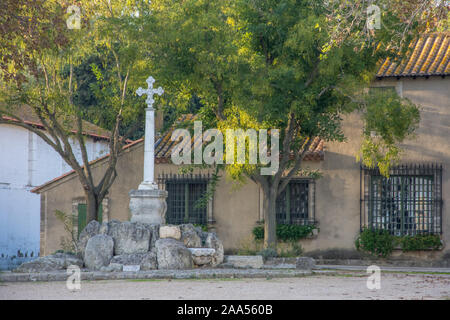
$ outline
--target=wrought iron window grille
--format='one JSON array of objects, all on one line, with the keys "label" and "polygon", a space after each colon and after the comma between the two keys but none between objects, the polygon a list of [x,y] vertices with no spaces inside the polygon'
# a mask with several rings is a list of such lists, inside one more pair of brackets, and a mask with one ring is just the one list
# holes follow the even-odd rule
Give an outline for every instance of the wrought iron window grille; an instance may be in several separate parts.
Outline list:
[{"label": "wrought iron window grille", "polygon": [[208,188],[208,184],[211,178],[210,174],[163,174],[158,175],[158,184],[159,188],[168,192],[168,196],[166,200],[167,204],[166,221],[169,224],[183,224],[188,223],[206,225],[208,222],[208,205],[201,199],[205,199]]},{"label": "wrought iron window grille", "polygon": [[315,214],[315,180],[311,179],[293,178],[288,184],[281,194],[278,196],[276,206],[276,218],[277,224],[313,225],[316,225]]},{"label": "wrought iron window grille", "polygon": [[398,236],[413,236],[419,234],[442,234],[442,164],[404,164],[391,168],[389,178],[381,175],[378,169],[374,169],[361,166],[360,189],[360,226],[361,230],[365,227],[375,230],[387,230],[390,234]]}]

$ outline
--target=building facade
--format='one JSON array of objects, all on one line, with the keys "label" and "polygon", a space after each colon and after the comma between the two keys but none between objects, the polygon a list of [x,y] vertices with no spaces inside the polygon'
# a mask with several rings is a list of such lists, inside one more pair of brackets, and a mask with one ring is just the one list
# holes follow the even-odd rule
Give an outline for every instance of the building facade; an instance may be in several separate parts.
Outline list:
[{"label": "building facade", "polygon": [[[424,36],[412,44],[412,53],[399,63],[384,61],[371,87],[397,91],[400,96],[409,99],[420,107],[421,120],[415,135],[402,143],[401,161],[392,171],[389,178],[382,177],[378,171],[365,169],[356,160],[362,141],[363,124],[359,112],[354,112],[343,119],[343,130],[348,141],[323,143],[319,140],[315,141],[306,158],[302,168],[321,171],[321,178],[313,179],[299,176],[292,181],[277,203],[277,219],[280,224],[315,224],[320,230],[316,235],[300,241],[305,252],[355,251],[355,240],[364,227],[386,230],[394,235],[439,234],[444,248],[436,251],[426,250],[407,254],[395,249],[393,257],[403,256],[426,259],[439,259],[449,254],[450,228],[450,97],[449,35],[445,33]],[[205,225],[214,229],[223,241],[226,250],[235,251],[247,243],[253,241],[253,230],[263,218],[263,195],[258,186],[249,180],[245,184],[237,185],[225,176],[219,180],[211,202],[200,208],[194,204],[207,190],[211,172],[202,169],[191,175],[179,175],[179,167],[170,162],[170,151],[173,146],[168,133],[156,142],[156,163],[155,174],[163,188],[169,191],[167,221],[173,223],[190,222]],[[41,197],[41,255],[50,254],[59,248],[60,238],[64,236],[64,231],[60,222],[54,218],[54,210],[60,210],[77,215],[84,197],[76,176],[72,173],[34,189]],[[119,159],[117,167],[118,177],[103,205],[103,220],[112,219],[129,220],[128,191],[137,188],[142,179],[143,163],[143,143],[138,141],[128,147]],[[104,168],[104,158],[94,163],[95,171],[100,174]]]},{"label": "building facade", "polygon": [[[39,255],[40,241],[40,196],[30,192],[30,190],[58,176],[71,170],[61,157],[43,140],[35,134],[25,129],[14,125],[2,124],[0,128],[0,269],[9,269],[23,262]],[[106,131],[89,124],[86,145],[89,159],[94,160],[108,153],[108,140]],[[32,111],[27,108],[19,111],[27,116],[29,123],[39,127],[39,121],[32,116]],[[72,142],[78,161],[81,161],[81,155],[78,144]]]}]

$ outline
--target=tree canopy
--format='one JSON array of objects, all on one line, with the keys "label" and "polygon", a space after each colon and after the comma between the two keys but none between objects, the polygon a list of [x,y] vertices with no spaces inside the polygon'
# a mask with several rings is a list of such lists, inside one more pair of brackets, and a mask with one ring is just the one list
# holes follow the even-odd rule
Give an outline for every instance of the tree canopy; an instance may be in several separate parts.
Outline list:
[{"label": "tree canopy", "polygon": [[[149,45],[155,76],[163,82],[169,95],[180,104],[194,94],[199,97],[202,107],[198,112],[204,126],[223,129],[229,128],[280,129],[280,168],[273,176],[262,176],[257,169],[261,165],[240,164],[225,165],[225,169],[236,179],[249,178],[262,187],[265,197],[265,245],[273,244],[275,240],[275,201],[292,177],[299,173],[304,156],[315,136],[327,141],[343,141],[342,121],[344,114],[359,111],[364,122],[364,142],[361,148],[361,159],[366,165],[379,167],[384,174],[388,174],[390,164],[399,157],[398,144],[412,133],[420,120],[417,107],[393,93],[372,93],[367,90],[374,76],[378,63],[384,58],[404,53],[408,44],[418,33],[439,29],[447,16],[446,5],[429,1],[362,1],[328,0],[319,1],[297,0],[246,0],[224,1],[192,0],[177,1],[167,0],[154,0],[151,5],[155,23],[155,40]],[[366,10],[375,3],[380,13],[380,21],[371,21],[375,16]]]}]

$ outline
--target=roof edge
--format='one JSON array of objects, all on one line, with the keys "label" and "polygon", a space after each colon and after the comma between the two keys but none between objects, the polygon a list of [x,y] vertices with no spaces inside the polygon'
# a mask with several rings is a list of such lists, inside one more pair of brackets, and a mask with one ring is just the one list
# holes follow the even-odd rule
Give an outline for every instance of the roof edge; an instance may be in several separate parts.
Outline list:
[{"label": "roof edge", "polygon": [[[45,189],[50,186],[59,181],[77,173],[73,170],[70,171],[65,173],[64,174],[54,178],[54,179],[48,181],[43,184],[32,189],[32,190],[29,191],[33,193],[40,194]],[[130,148],[138,145],[144,141],[143,137],[140,139],[132,142],[128,144],[123,147],[123,150],[126,150]],[[104,156],[96,159],[89,162],[90,165],[94,165],[106,160],[110,157],[110,154],[108,154]],[[121,156],[122,154],[118,155]]]}]

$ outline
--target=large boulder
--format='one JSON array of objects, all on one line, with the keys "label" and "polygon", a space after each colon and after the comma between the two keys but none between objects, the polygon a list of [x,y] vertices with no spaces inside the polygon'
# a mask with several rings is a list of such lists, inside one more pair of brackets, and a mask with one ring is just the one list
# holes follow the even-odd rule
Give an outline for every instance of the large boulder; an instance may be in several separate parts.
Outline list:
[{"label": "large boulder", "polygon": [[198,248],[202,247],[202,241],[196,230],[192,224],[184,224],[180,226],[181,230],[181,240],[187,248]]},{"label": "large boulder", "polygon": [[141,270],[145,271],[146,270],[152,270],[157,269],[157,260],[155,252],[149,252],[145,253],[127,254],[119,255],[115,256],[111,259],[110,264],[105,271],[117,271],[117,269],[123,270],[123,266],[130,265],[139,265]]},{"label": "large boulder", "polygon": [[98,221],[94,220],[90,221],[86,226],[80,233],[77,246],[78,246],[78,250],[81,254],[82,257],[84,257],[84,254],[87,243],[90,238],[98,234],[99,234],[101,225]]},{"label": "large boulder", "polygon": [[49,271],[64,270],[71,265],[75,265],[79,267],[83,267],[83,261],[78,257],[72,254],[62,253],[58,253],[51,255],[37,258],[37,259],[21,264],[18,268],[14,270],[15,272],[32,273],[47,272]]},{"label": "large boulder", "polygon": [[173,238],[171,239],[180,240],[181,238],[181,230],[179,226],[169,225],[165,225],[167,226],[160,226],[159,231],[159,235],[160,239]]},{"label": "large boulder", "polygon": [[215,233],[208,233],[208,235],[205,241],[205,247],[215,249],[215,252],[213,256],[212,263],[211,261],[212,266],[216,266],[220,264],[224,261],[224,250],[222,242],[216,235]]},{"label": "large boulder", "polygon": [[156,252],[152,251],[148,252],[149,253],[144,254],[140,264],[140,270],[144,271],[158,269],[157,255]]},{"label": "large boulder", "polygon": [[188,269],[192,268],[193,264],[191,253],[184,245],[183,243],[174,239],[170,238],[166,238],[164,239],[160,239],[155,242],[156,253],[157,257],[158,269]]},{"label": "large boulder", "polygon": [[198,266],[209,265],[211,265],[215,253],[215,249],[209,248],[188,248],[192,255],[193,263]]},{"label": "large boulder", "polygon": [[87,268],[93,270],[99,270],[103,267],[109,265],[111,259],[113,255],[114,243],[113,238],[107,235],[99,234],[89,239],[86,246],[84,257],[84,262]]},{"label": "large boulder", "polygon": [[102,267],[101,266],[100,271],[105,272],[119,272],[123,271],[123,265],[121,264],[115,263],[111,263],[107,266]]},{"label": "large boulder", "polygon": [[129,254],[117,255],[112,258],[110,262],[111,263],[115,263],[123,265],[140,265],[142,259],[144,254],[142,253],[138,253],[134,254]]},{"label": "large boulder", "polygon": [[108,235],[112,237],[114,242],[114,254],[117,255],[137,253],[144,253],[149,251],[149,248],[151,236],[151,231],[148,225],[136,222],[121,222],[116,220],[112,220],[109,224]]}]

